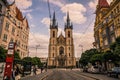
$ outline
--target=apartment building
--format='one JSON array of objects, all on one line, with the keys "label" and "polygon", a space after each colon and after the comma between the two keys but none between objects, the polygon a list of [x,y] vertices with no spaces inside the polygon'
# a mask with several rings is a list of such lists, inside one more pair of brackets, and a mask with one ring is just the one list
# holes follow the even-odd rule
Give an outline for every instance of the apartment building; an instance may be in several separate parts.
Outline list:
[{"label": "apartment building", "polygon": [[[0,16],[1,17],[2,17],[0,20],[1,21],[0,28],[0,46],[3,46],[6,50],[8,47],[9,42],[15,42],[16,44],[16,50],[19,54],[21,58],[26,57],[28,54],[28,45],[29,31],[29,27],[28,22],[25,16],[24,18],[22,12],[18,9],[14,1],[13,3],[6,6],[5,5],[5,10],[3,12],[4,15]],[[1,0],[3,1],[5,0]]]},{"label": "apartment building", "polygon": [[110,44],[111,44],[116,41],[115,40],[115,39],[120,36],[120,0],[113,0],[109,5],[107,1],[108,0],[97,0],[99,1],[96,9],[96,17],[94,27],[94,31],[95,45],[97,49],[102,50],[104,51],[109,50]]}]

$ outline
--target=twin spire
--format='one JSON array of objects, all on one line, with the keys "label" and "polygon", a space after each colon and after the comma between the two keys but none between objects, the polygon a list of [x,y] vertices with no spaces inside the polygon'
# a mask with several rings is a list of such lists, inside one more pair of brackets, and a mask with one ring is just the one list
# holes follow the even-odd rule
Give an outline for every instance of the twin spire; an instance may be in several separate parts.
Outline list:
[{"label": "twin spire", "polygon": [[[58,28],[58,24],[56,20],[55,11],[53,14],[53,18],[51,24],[50,25],[50,29],[56,28],[57,30]],[[69,13],[68,11],[67,13],[67,17],[65,25],[65,29],[70,28],[72,29],[73,27],[72,28],[72,23],[70,22]]]}]

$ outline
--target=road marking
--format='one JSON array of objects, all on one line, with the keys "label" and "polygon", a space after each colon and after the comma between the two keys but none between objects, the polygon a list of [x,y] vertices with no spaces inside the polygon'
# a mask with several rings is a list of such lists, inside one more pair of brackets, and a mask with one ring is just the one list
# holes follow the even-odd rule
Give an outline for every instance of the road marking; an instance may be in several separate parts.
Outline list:
[{"label": "road marking", "polygon": [[54,71],[49,72],[48,74],[44,74],[46,75],[44,76],[39,80],[46,80],[44,79],[48,77],[48,75],[49,75]]},{"label": "road marking", "polygon": [[93,80],[101,80],[87,75],[79,74],[78,74],[74,72],[72,72],[71,76],[73,74],[80,77],[87,78],[88,79],[89,78]]}]

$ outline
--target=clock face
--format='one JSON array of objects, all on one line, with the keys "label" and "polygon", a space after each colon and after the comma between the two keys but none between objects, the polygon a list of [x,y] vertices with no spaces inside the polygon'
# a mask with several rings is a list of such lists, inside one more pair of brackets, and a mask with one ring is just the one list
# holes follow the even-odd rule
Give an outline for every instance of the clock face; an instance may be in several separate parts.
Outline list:
[{"label": "clock face", "polygon": [[8,54],[13,54],[14,52],[14,50],[8,50]]}]

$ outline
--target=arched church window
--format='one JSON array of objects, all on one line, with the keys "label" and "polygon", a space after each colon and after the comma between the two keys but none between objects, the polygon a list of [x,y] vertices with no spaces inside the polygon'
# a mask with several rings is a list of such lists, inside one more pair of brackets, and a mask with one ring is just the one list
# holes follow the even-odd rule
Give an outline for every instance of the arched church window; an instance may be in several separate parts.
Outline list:
[{"label": "arched church window", "polygon": [[53,31],[53,37],[55,37],[55,31]]},{"label": "arched church window", "polygon": [[70,58],[70,54],[69,52],[69,56]]},{"label": "arched church window", "polygon": [[54,54],[53,52],[53,56],[54,58]]},{"label": "arched church window", "polygon": [[70,37],[70,31],[68,31],[68,37]]},{"label": "arched church window", "polygon": [[59,52],[60,55],[64,54],[64,48],[62,47],[60,47]]}]

